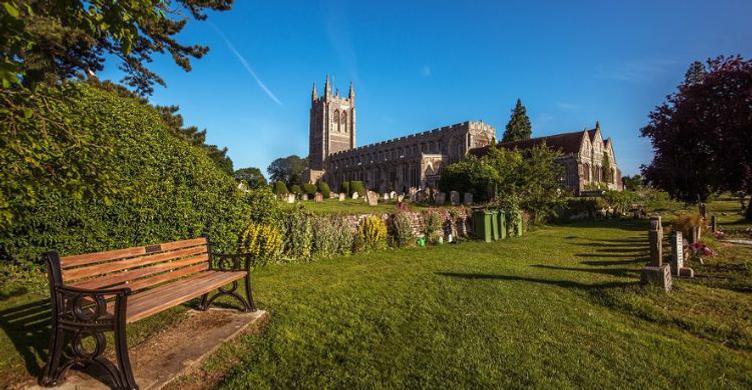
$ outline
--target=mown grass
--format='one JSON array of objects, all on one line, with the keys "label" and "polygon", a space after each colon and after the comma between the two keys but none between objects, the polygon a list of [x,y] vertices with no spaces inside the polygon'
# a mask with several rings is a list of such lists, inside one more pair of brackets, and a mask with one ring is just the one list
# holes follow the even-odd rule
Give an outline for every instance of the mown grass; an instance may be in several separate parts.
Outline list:
[{"label": "mown grass", "polygon": [[[181,379],[175,386],[187,386],[201,378],[221,378],[214,385],[229,388],[272,387],[276,388],[445,387],[578,387],[749,388],[752,384],[752,275],[748,272],[719,273],[712,267],[739,266],[740,257],[752,255],[746,248],[720,249],[722,255],[697,270],[700,275],[695,281],[677,280],[671,294],[638,287],[639,270],[645,262],[645,222],[605,222],[543,228],[521,238],[489,244],[473,242],[422,249],[393,250],[333,259],[312,264],[272,266],[256,272],[256,294],[261,305],[272,313],[272,321],[260,335],[246,336],[222,348],[204,364],[203,372]],[[729,250],[735,253],[732,260],[723,259]]]},{"label": "mown grass", "polygon": [[[646,261],[646,221],[604,221],[540,228],[521,238],[488,244],[476,242],[358,254],[306,264],[271,265],[255,271],[255,293],[259,306],[271,312],[271,323],[258,335],[245,335],[225,345],[203,363],[201,370],[174,383],[174,389],[198,385],[231,388],[513,387],[664,388],[748,388],[752,387],[752,249],[710,242],[720,255],[706,260],[706,265],[692,264],[699,276],[694,280],[676,280],[670,294],[638,287],[639,270]],[[47,329],[43,324],[36,333],[15,323],[12,327],[5,315],[0,336],[0,388],[32,376],[46,345]],[[129,330],[132,344],[180,320],[184,306],[135,324]],[[27,295],[0,302],[0,313],[18,313],[23,303],[37,302],[45,296]],[[40,325],[49,320],[41,314],[35,317]]]}]

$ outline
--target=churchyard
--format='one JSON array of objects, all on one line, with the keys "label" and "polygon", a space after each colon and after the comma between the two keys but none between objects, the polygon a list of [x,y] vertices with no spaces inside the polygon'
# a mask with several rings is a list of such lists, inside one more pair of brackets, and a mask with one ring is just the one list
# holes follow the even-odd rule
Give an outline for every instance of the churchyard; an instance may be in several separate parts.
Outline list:
[{"label": "churchyard", "polygon": [[[212,354],[199,368],[173,381],[170,387],[360,387],[377,385],[391,387],[448,386],[709,387],[749,387],[752,383],[752,267],[752,246],[729,245],[708,234],[702,239],[717,252],[702,263],[690,260],[696,278],[674,278],[671,292],[639,284],[641,268],[649,261],[648,221],[614,218],[532,228],[524,236],[488,243],[472,240],[460,243],[368,251],[309,262],[270,264],[254,269],[254,290],[258,307],[271,311],[271,321],[260,333],[243,335]],[[0,303],[0,386],[33,382],[45,355],[47,322],[36,323],[36,331],[30,330],[18,308],[32,307],[31,317],[45,316],[46,294],[41,290],[5,297]],[[129,326],[129,344],[147,343],[158,332],[178,326],[198,304],[195,300]],[[335,200],[304,202],[304,207],[331,215],[343,210],[379,212],[395,208],[388,202],[375,206],[350,205]],[[731,211],[728,199],[710,203],[708,209],[720,212]],[[665,226],[682,210],[663,211]],[[730,214],[724,224],[739,223]],[[222,298],[219,306],[233,302]]]}]

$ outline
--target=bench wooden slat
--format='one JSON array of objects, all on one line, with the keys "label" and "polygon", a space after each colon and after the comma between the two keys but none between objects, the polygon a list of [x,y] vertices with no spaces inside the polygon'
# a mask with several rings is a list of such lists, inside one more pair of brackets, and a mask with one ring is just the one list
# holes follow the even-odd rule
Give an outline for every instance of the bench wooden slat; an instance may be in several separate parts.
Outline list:
[{"label": "bench wooden slat", "polygon": [[242,279],[246,275],[246,271],[232,271],[228,272],[218,271],[206,271],[189,278],[165,285],[134,295],[129,299],[127,311],[127,322],[131,323],[165,310],[193,299],[236,280]]},{"label": "bench wooden slat", "polygon": [[209,269],[208,261],[203,263],[160,274],[128,283],[127,286],[131,288],[135,292],[167,282],[182,278],[187,276],[196,274]]},{"label": "bench wooden slat", "polygon": [[61,257],[60,262],[63,269],[94,263],[114,260],[142,255],[151,252],[146,249],[153,249],[157,252],[185,248],[198,245],[204,245],[208,243],[205,237],[182,240],[154,245],[150,245],[120,249],[108,251],[75,255]]},{"label": "bench wooden slat", "polygon": [[205,253],[195,256],[193,256],[145,267],[137,268],[125,271],[113,273],[109,273],[103,276],[83,281],[75,284],[76,287],[93,289],[102,288],[123,284],[123,283],[159,273],[202,262],[208,265],[209,255]]},{"label": "bench wooden slat", "polygon": [[207,246],[197,246],[184,249],[180,249],[173,251],[159,253],[152,255],[144,256],[121,260],[89,266],[71,269],[63,270],[62,274],[64,282],[70,282],[93,276],[115,272],[137,267],[163,262],[181,257],[199,254],[207,252]]}]

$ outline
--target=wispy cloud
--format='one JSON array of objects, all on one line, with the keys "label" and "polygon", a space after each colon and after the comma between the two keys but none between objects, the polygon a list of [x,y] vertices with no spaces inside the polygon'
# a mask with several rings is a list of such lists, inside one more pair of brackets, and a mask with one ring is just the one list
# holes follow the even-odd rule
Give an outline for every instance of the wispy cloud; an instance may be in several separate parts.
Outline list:
[{"label": "wispy cloud", "polygon": [[557,105],[560,109],[567,110],[575,110],[579,108],[579,105],[574,104],[565,102],[561,102],[557,103]]},{"label": "wispy cloud", "polygon": [[234,54],[241,64],[246,70],[254,79],[260,88],[265,92],[267,96],[280,106],[283,106],[282,102],[278,99],[274,93],[266,86],[253,69],[250,64],[245,58],[235,47],[232,43],[227,37],[218,27],[211,23],[208,23],[213,27],[223,40],[229,50]]},{"label": "wispy cloud", "polygon": [[666,72],[676,63],[676,61],[663,59],[651,59],[647,60],[631,61],[609,67],[604,67],[596,71],[595,77],[605,79],[609,79],[630,82],[640,82],[649,81],[653,79],[657,76]]},{"label": "wispy cloud", "polygon": [[424,65],[421,70],[421,73],[423,77],[429,77],[432,75],[432,71],[429,65]]}]

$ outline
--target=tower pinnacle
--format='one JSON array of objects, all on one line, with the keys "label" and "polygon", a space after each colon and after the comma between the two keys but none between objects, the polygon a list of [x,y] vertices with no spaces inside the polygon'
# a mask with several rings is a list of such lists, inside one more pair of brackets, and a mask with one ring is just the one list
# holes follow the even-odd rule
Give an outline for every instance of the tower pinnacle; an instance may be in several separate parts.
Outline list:
[{"label": "tower pinnacle", "polygon": [[313,101],[317,99],[317,94],[316,83],[314,82],[313,84],[311,97]]},{"label": "tower pinnacle", "polygon": [[330,78],[328,74],[326,75],[325,88],[325,96],[327,96],[327,97],[331,95],[331,91]]},{"label": "tower pinnacle", "polygon": [[349,93],[349,97],[348,95],[349,100],[353,100],[355,96],[355,92],[354,89],[353,84],[354,83],[350,82]]}]

